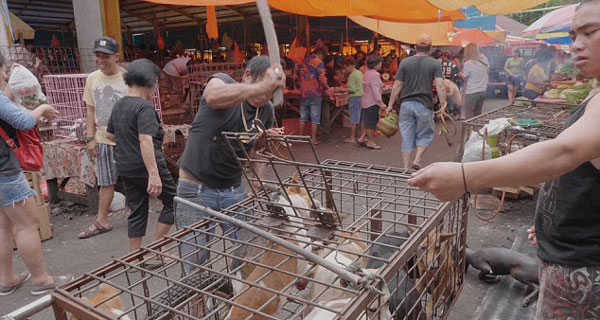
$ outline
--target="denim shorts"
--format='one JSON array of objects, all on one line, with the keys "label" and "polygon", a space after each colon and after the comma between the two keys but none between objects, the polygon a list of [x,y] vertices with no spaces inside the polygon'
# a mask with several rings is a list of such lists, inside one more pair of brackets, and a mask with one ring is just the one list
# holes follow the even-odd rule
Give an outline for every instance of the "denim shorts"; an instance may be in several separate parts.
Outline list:
[{"label": "denim shorts", "polygon": [[20,173],[9,176],[0,176],[0,207],[12,206],[27,199],[28,198],[35,195],[35,191],[31,188],[28,181],[22,171]]},{"label": "denim shorts", "polygon": [[300,122],[309,122],[309,119],[312,124],[320,125],[321,121],[321,110],[322,96],[318,96],[314,97],[307,97],[301,99],[300,108]]},{"label": "denim shorts", "polygon": [[[216,211],[220,211],[233,205],[247,198],[247,193],[242,185],[234,186],[228,188],[218,189],[210,188],[204,185],[200,185],[186,179],[180,178],[178,182],[177,191],[177,196],[197,204],[208,207]],[[195,264],[203,264],[207,259],[207,251],[199,248],[212,239],[208,234],[215,234],[215,228],[214,223],[210,223],[206,230],[207,235],[197,232],[184,236],[183,240],[193,242],[197,245],[187,244],[182,244],[182,253],[186,261]],[[197,209],[177,203],[175,211],[175,223],[178,230],[202,220],[207,217]],[[233,226],[226,223],[220,223],[223,233],[227,233]],[[184,266],[184,271],[188,274],[194,270],[194,265],[187,263]],[[236,234],[229,234],[230,237],[235,238]]]},{"label": "denim shorts", "polygon": [[348,105],[350,116],[350,124],[355,125],[361,124],[360,123],[362,109],[361,104],[361,97],[350,97],[348,101]]},{"label": "denim shorts", "polygon": [[435,131],[434,126],[433,111],[427,108],[420,101],[406,101],[401,104],[398,123],[400,132],[402,137],[401,150],[403,152],[412,152],[417,145],[426,148],[430,146],[433,140]]}]

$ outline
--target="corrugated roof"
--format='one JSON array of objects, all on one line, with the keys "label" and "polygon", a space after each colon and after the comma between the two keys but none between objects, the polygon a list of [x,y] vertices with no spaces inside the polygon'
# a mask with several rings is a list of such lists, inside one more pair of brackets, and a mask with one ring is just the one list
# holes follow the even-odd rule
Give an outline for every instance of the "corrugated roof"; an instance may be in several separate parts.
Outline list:
[{"label": "corrugated roof", "polygon": [[[206,12],[204,7],[161,5],[135,0],[120,0],[121,19],[123,28],[135,32],[152,30],[155,18],[161,28],[168,29],[204,25],[206,18]],[[74,29],[74,17],[72,0],[7,0],[9,10],[35,29],[54,30]],[[246,19],[252,20],[259,19],[255,4],[244,4],[246,5],[222,6],[217,7],[217,15],[219,23],[240,22]],[[289,14],[276,10],[272,10],[273,18],[288,17]]]}]

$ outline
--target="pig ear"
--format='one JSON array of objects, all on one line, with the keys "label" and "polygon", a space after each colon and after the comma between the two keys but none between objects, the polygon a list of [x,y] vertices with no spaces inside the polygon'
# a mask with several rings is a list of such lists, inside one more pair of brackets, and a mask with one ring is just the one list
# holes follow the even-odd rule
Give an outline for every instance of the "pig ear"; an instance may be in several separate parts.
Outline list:
[{"label": "pig ear", "polygon": [[440,237],[440,242],[443,242],[448,241],[455,236],[456,236],[456,233],[443,233]]}]

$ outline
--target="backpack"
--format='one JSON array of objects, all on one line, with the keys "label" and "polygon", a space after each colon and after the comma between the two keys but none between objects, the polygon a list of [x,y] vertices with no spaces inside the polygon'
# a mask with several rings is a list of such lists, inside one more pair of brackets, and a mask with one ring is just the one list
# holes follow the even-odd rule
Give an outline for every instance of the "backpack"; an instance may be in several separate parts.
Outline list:
[{"label": "backpack", "polygon": [[28,130],[21,130],[17,131],[17,137],[18,147],[13,139],[9,137],[0,125],[0,136],[6,143],[10,149],[14,152],[18,159],[23,170],[28,171],[40,171],[43,166],[43,148],[39,131],[35,128]]}]

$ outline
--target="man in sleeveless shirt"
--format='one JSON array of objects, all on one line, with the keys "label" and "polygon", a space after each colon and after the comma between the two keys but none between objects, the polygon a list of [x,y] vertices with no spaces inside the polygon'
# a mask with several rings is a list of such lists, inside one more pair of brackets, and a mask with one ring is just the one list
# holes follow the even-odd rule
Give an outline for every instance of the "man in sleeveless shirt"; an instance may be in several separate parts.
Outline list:
[{"label": "man in sleeveless shirt", "polygon": [[[249,61],[243,76],[242,84],[237,82],[226,74],[218,73],[209,78],[200,101],[200,106],[192,124],[186,147],[179,161],[180,166],[177,196],[198,204],[207,206],[214,210],[219,211],[245,199],[247,195],[241,180],[242,171],[222,132],[257,132],[253,125],[255,119],[261,120],[267,129],[272,129],[274,122],[274,109],[270,101],[276,88],[283,87],[286,78],[280,79],[272,67],[267,56],[256,56]],[[178,229],[182,228],[206,218],[200,211],[185,205],[176,205],[175,223]],[[207,258],[207,252],[203,250],[190,256],[187,260],[195,264],[202,264]],[[254,142],[247,142],[242,151],[236,143],[232,143],[239,157],[243,157],[244,152],[251,152]],[[194,241],[200,246],[207,241],[203,235],[187,240]],[[183,245],[182,250],[184,255],[198,248],[197,246]],[[222,223],[223,233],[227,234],[232,226]],[[193,270],[193,264],[185,264],[184,268],[187,274]],[[215,227],[211,226],[208,231],[214,233]],[[277,134],[280,130],[273,129]]]},{"label": "man in sleeveless shirt", "polygon": [[[565,124],[565,130],[555,139],[537,143],[512,154],[492,160],[462,164],[458,163],[436,163],[415,173],[408,183],[435,194],[442,201],[459,199],[466,191],[484,187],[525,185],[546,182],[540,191],[536,213],[535,226],[528,230],[529,237],[538,248],[538,256],[541,261],[540,278],[540,292],[536,315],[536,320],[600,319],[600,96],[597,88],[571,115]],[[585,76],[600,78],[600,0],[582,1],[576,12],[570,32],[573,42],[571,51],[577,67]]]}]

